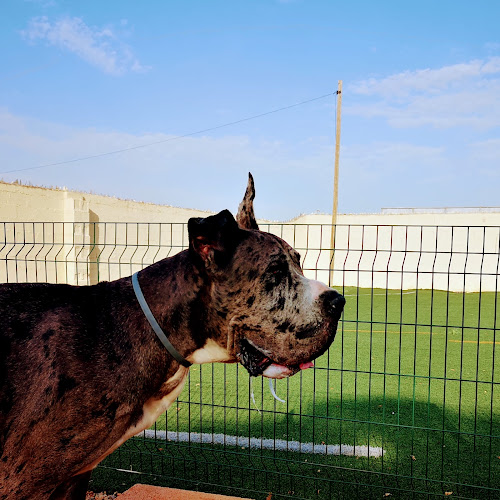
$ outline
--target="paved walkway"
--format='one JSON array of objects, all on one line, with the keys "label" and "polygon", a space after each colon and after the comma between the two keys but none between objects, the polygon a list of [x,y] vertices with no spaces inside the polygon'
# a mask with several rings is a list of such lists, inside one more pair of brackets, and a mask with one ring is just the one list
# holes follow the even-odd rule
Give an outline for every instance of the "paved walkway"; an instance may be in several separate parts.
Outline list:
[{"label": "paved walkway", "polygon": [[242,499],[239,497],[233,497],[222,495],[176,489],[152,486],[148,485],[137,484],[119,496],[119,500],[253,500],[251,499]]}]

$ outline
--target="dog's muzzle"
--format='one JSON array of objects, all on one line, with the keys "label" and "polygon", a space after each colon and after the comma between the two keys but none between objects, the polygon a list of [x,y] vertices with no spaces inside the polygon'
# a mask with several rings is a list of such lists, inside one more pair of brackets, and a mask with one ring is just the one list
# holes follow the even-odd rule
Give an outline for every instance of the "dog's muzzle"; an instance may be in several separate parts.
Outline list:
[{"label": "dog's muzzle", "polygon": [[[239,352],[237,356],[240,362],[247,370],[251,376],[257,376],[262,375],[274,378],[279,378],[292,375],[302,370],[313,366],[311,360],[307,362],[295,365],[281,365],[275,362],[270,356],[271,354],[265,350],[258,347],[251,341],[243,337],[240,341]],[[345,298],[335,290],[331,289],[321,294],[319,298],[324,319],[326,320],[325,326],[330,333],[326,341],[315,353],[314,358],[318,357],[325,352],[329,348],[335,337],[337,326],[345,304]],[[318,324],[296,333],[297,338],[303,338],[312,337],[318,330]]]}]

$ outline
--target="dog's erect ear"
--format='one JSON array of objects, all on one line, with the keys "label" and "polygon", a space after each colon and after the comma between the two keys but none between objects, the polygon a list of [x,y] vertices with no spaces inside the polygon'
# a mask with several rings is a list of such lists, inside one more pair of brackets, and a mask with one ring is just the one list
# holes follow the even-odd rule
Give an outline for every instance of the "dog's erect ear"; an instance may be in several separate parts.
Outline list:
[{"label": "dog's erect ear", "polygon": [[214,270],[215,267],[222,268],[228,263],[231,258],[234,251],[240,240],[242,231],[241,232],[233,216],[227,209],[217,214],[204,218],[191,218],[188,222],[189,244],[189,249],[201,258],[206,268]]},{"label": "dog's erect ear", "polygon": [[253,201],[255,197],[255,190],[253,178],[250,172],[249,177],[248,183],[244,197],[242,201],[239,206],[237,215],[236,219],[240,227],[246,229],[259,229],[257,222],[255,218],[253,206]]}]

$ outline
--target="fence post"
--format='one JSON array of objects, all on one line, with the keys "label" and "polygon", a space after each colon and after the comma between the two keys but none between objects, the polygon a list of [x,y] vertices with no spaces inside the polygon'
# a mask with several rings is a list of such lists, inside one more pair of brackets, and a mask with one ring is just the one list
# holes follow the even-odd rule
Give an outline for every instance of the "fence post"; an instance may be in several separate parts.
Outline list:
[{"label": "fence post", "polygon": [[90,232],[90,223],[89,204],[83,196],[79,196],[74,193],[65,192],[64,207],[64,236],[63,242],[65,250],[61,256],[66,262],[66,283],[74,285],[90,284],[89,268]]},{"label": "fence post", "polygon": [[337,99],[336,128],[335,160],[334,173],[334,194],[332,216],[331,243],[330,248],[331,248],[330,261],[329,286],[333,286],[334,261],[335,241],[335,236],[337,219],[338,203],[338,190],[339,168],[340,135],[341,125],[341,109],[342,87],[342,80],[339,80],[338,84]]}]

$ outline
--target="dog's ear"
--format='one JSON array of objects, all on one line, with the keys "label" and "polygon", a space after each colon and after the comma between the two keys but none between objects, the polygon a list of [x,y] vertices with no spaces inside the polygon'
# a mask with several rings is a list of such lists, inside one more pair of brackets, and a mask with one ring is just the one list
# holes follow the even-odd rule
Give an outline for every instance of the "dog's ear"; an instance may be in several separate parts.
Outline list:
[{"label": "dog's ear", "polygon": [[254,213],[253,205],[253,201],[255,197],[255,190],[254,181],[250,172],[249,177],[248,183],[244,197],[242,201],[239,206],[237,215],[236,219],[240,227],[246,229],[259,229]]},{"label": "dog's ear", "polygon": [[242,231],[241,232],[233,216],[227,209],[215,215],[204,218],[192,218],[188,220],[189,248],[191,252],[200,257],[207,269],[224,268],[231,258],[236,247],[239,243]]}]

